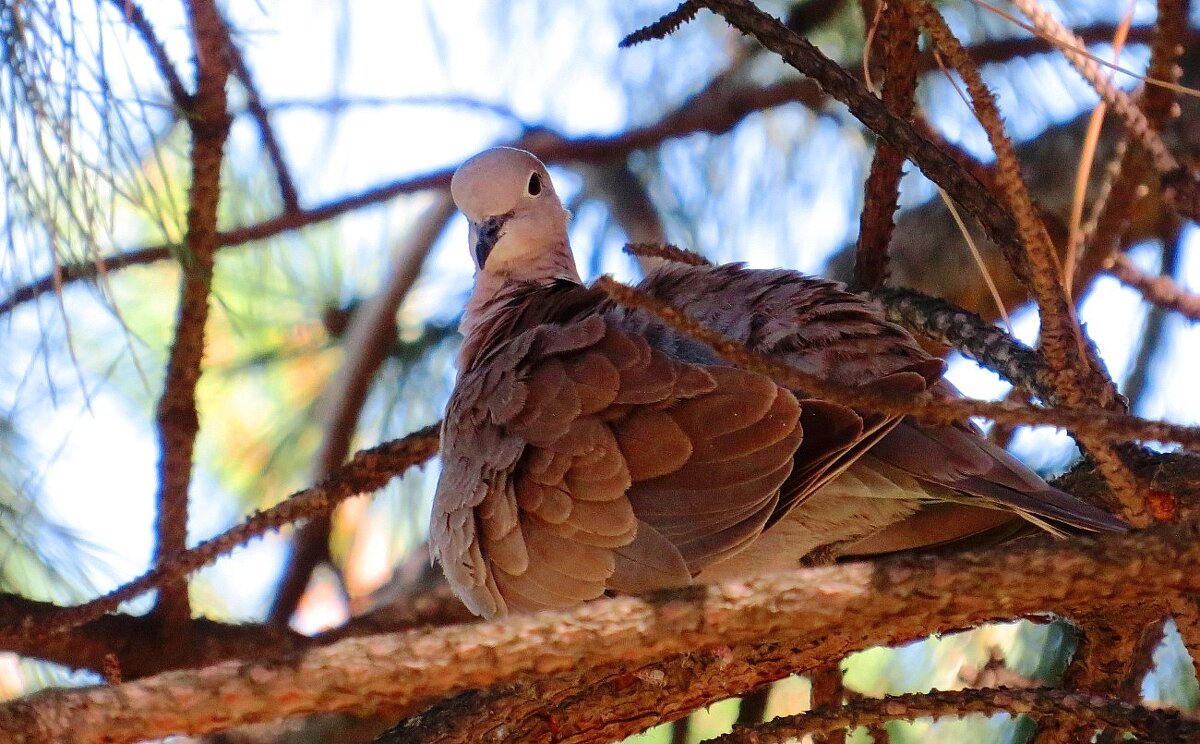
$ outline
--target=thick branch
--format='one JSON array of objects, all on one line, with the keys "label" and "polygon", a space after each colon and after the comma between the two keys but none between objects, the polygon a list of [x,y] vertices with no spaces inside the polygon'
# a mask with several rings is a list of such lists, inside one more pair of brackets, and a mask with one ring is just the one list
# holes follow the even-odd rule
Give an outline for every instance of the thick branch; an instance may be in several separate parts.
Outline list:
[{"label": "thick branch", "polygon": [[1158,527],[1133,535],[1054,542],[1044,538],[1008,549],[952,556],[912,558],[822,568],[634,598],[604,600],[561,612],[548,612],[467,626],[349,640],[269,663],[228,662],[195,672],[176,672],[113,687],[50,691],[0,707],[0,731],[14,744],[55,740],[124,742],[179,733],[202,734],[242,723],[334,710],[368,713],[386,708],[399,710],[463,690],[539,675],[584,671],[613,663],[637,664],[678,654],[778,639],[795,639],[819,664],[861,648],[1008,617],[1047,612],[1067,616],[1090,610],[1139,604],[1200,592],[1200,525]]},{"label": "thick branch", "polygon": [[961,352],[1005,378],[1015,386],[1050,403],[1057,402],[1057,396],[1041,355],[976,314],[937,298],[910,289],[882,288],[870,294],[882,304],[887,318],[913,332]]},{"label": "thick branch", "polygon": [[[164,655],[157,621],[152,616],[136,616],[119,613],[104,616],[79,627],[41,638],[0,636],[0,649],[26,657],[54,662],[65,667],[101,673],[114,662],[122,680],[128,681],[174,669],[201,667],[228,660],[273,657],[346,638],[395,632],[423,626],[439,626],[472,621],[473,617],[445,585],[416,596],[400,598],[329,631],[309,637],[284,628],[262,624],[231,624],[198,617],[190,621],[185,636],[191,640],[178,654]],[[50,603],[34,601],[17,595],[0,594],[0,617],[27,617],[31,622],[56,621],[63,608]]]},{"label": "thick branch", "polygon": [[[880,142],[877,146],[864,189],[865,194],[855,265],[856,286],[863,289],[875,289],[884,285],[889,273],[888,249],[894,229],[893,216],[898,205],[899,187],[905,158],[903,153],[886,142]],[[885,76],[882,95],[883,104],[900,116],[909,117],[913,114],[918,74],[918,33],[911,17],[900,5],[887,5],[876,28],[877,39],[882,42],[885,60],[882,69]]]}]

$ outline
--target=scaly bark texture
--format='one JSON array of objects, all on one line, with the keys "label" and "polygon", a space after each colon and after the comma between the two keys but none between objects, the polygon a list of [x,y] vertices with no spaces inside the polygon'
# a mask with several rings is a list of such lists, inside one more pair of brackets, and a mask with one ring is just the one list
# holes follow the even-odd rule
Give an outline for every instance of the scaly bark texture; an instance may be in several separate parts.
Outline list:
[{"label": "scaly bark texture", "polygon": [[[60,740],[126,742],[178,733],[203,734],[235,725],[315,712],[405,710],[473,688],[571,672],[582,673],[612,664],[642,665],[681,654],[717,653],[734,645],[786,642],[803,651],[791,660],[792,667],[810,669],[866,647],[903,641],[997,619],[1047,613],[1065,616],[1179,598],[1200,591],[1200,524],[1189,523],[1123,536],[1065,541],[1035,540],[1001,551],[904,559],[814,569],[636,598],[606,599],[567,611],[512,617],[502,621],[353,639],[268,662],[227,662],[201,670],[172,672],[121,686],[49,691],[0,707],[0,738],[19,744]],[[636,710],[655,711],[664,703],[651,684],[623,702],[587,696],[583,718],[567,716],[558,725],[564,735],[581,729],[596,737],[632,734]],[[704,704],[728,695],[696,687],[691,700]],[[517,728],[520,720],[490,718],[491,724]],[[544,714],[525,725],[546,726]]]},{"label": "scaly bark texture", "polygon": [[[865,187],[864,207],[860,219],[860,232],[856,255],[855,284],[862,289],[876,289],[883,286],[889,275],[889,246],[894,228],[893,215],[897,207],[903,166],[906,161],[904,153],[885,141],[880,141],[877,146]],[[884,60],[882,70],[885,75],[881,99],[889,109],[902,116],[909,117],[913,113],[919,68],[918,34],[910,16],[900,5],[890,4],[885,7],[875,30],[876,44],[882,47]]]}]

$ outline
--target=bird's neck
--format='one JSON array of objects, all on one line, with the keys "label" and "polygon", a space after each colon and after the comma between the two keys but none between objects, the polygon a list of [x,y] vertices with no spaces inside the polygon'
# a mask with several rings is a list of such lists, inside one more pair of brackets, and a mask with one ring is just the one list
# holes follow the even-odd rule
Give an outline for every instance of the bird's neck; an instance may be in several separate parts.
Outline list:
[{"label": "bird's neck", "polygon": [[540,252],[535,258],[523,260],[513,270],[480,270],[476,272],[474,289],[466,307],[459,328],[464,337],[457,364],[460,372],[468,369],[480,354],[500,341],[524,329],[516,328],[518,316],[531,317],[524,303],[537,300],[526,296],[546,287],[564,281],[580,285],[582,282],[569,247],[565,246],[560,250]]}]

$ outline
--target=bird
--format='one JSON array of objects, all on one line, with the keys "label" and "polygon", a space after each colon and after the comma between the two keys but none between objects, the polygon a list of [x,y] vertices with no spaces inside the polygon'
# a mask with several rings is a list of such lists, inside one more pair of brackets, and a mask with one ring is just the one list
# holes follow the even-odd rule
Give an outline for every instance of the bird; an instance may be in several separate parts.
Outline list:
[{"label": "bird", "polygon": [[[751,576],[808,565],[1003,538],[1021,532],[1125,531],[1124,521],[1055,488],[969,424],[931,426],[909,418],[858,410],[781,386],[767,376],[731,365],[706,346],[644,312],[617,305],[581,279],[568,240],[569,217],[543,163],[529,152],[500,146],[464,161],[451,180],[452,199],[467,219],[476,279],[462,318],[456,380],[441,428],[441,470],[432,508],[429,545],[451,588],[472,612],[485,618],[571,606],[609,594],[634,593]],[[942,360],[927,353],[905,329],[884,319],[880,306],[832,281],[787,270],[661,262],[637,287],[757,352],[838,384],[955,398]]]}]

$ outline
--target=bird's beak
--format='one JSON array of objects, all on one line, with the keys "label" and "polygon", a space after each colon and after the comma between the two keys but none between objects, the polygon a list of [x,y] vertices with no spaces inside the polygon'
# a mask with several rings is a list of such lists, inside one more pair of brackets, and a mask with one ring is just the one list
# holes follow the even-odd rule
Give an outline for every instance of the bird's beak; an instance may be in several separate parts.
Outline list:
[{"label": "bird's beak", "polygon": [[473,248],[477,263],[477,267],[482,270],[489,255],[500,238],[504,224],[513,215],[512,211],[504,214],[486,218],[482,223],[471,223],[471,233]]}]

